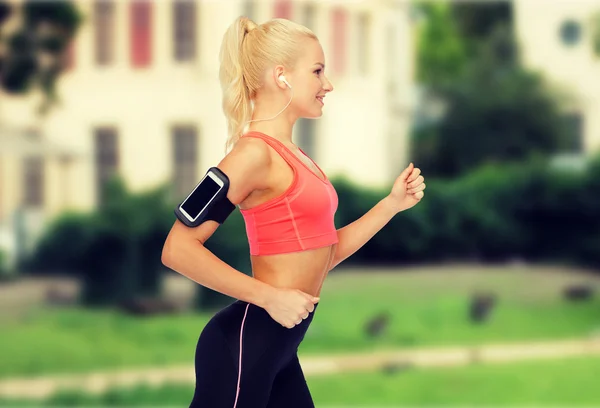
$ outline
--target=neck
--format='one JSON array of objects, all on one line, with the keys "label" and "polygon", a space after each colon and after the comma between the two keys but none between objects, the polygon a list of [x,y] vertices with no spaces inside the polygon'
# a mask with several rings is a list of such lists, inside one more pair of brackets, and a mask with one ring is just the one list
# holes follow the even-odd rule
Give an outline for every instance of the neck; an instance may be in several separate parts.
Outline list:
[{"label": "neck", "polygon": [[[249,123],[248,131],[254,131],[266,134],[284,143],[293,144],[292,139],[292,130],[296,119],[290,115],[289,106],[275,118],[270,120],[257,121]],[[288,101],[280,104],[269,103],[268,105],[259,103],[255,104],[252,116],[252,120],[261,119],[268,119],[278,114]]]}]

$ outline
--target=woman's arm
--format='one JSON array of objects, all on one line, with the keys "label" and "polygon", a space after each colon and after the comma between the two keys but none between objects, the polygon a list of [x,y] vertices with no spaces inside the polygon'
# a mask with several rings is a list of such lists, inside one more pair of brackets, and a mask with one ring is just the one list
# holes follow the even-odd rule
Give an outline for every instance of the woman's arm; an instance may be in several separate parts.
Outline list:
[{"label": "woman's arm", "polygon": [[380,201],[371,209],[359,219],[342,228],[337,230],[338,239],[339,243],[337,245],[333,260],[330,266],[330,270],[349,257],[362,247],[394,217],[398,212],[391,203],[389,198],[387,197]]},{"label": "woman's arm", "polygon": [[[205,287],[209,288],[237,299],[263,307],[273,288],[267,284],[251,277],[231,267],[216,256],[203,245],[200,241],[182,238],[183,234],[179,238],[176,232],[166,241],[163,251],[162,260],[164,265],[168,267]],[[174,229],[187,228],[177,220]],[[217,224],[214,220],[206,223]],[[217,227],[211,226],[215,231]]]},{"label": "woman's arm", "polygon": [[333,260],[330,266],[330,270],[353,254],[364,245],[392,219],[397,213],[413,207],[423,198],[425,186],[424,179],[420,174],[420,169],[414,167],[413,162],[398,176],[389,195],[380,201],[363,216],[349,225],[337,230],[338,240]]},{"label": "woman's arm", "polygon": [[[206,287],[235,298],[263,307],[273,290],[272,286],[251,277],[231,267],[216,256],[203,245],[216,230],[220,224],[214,221],[208,221],[195,228],[189,228],[177,219],[166,239],[162,253],[162,262],[167,267]],[[221,162],[217,167],[227,175],[230,181],[227,197],[234,204],[240,204],[254,189],[264,189],[271,162],[267,145],[257,140],[248,138],[239,140],[233,149]]]}]

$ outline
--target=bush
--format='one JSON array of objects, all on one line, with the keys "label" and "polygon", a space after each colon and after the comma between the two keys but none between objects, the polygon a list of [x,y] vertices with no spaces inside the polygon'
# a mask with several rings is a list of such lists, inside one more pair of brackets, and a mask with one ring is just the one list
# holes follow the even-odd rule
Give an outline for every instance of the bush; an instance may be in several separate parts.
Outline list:
[{"label": "bush", "polygon": [[89,214],[73,212],[65,212],[59,216],[51,223],[47,227],[37,244],[34,256],[27,261],[27,268],[37,274],[50,275],[58,274],[65,275],[78,274],[85,265],[85,251],[93,244],[94,232],[90,226],[91,218]]},{"label": "bush", "polygon": [[105,201],[96,212],[87,214],[68,213],[58,218],[48,228],[40,240],[30,264],[31,268],[45,274],[64,273],[81,277],[83,281],[82,303],[89,305],[107,305],[137,296],[156,296],[160,289],[161,272],[164,268],[161,261],[162,246],[173,221],[172,205],[168,186],[160,186],[153,190],[131,195],[120,178],[114,178],[107,187]]},{"label": "bush", "polygon": [[[86,305],[112,305],[136,297],[155,297],[160,293],[161,272],[165,270],[161,260],[162,247],[175,218],[173,211],[177,203],[170,197],[170,187],[166,185],[144,192],[135,194],[129,193],[121,178],[114,178],[106,187],[106,199],[95,213],[65,213],[49,225],[39,242],[33,257],[29,263],[31,269],[43,274],[67,274],[81,278],[83,283],[82,302]],[[235,211],[207,242],[207,247],[232,267],[251,275],[248,246],[243,220],[239,211]],[[226,296],[199,285],[198,306],[203,309],[217,307],[232,300]]]},{"label": "bush", "polygon": [[[600,157],[589,163],[588,169],[581,173],[552,168],[546,160],[538,159],[512,164],[487,164],[456,180],[427,180],[427,191],[424,201],[408,211],[400,214],[343,264],[393,264],[473,260],[482,261],[501,261],[517,258],[532,261],[552,261],[595,267],[600,266]],[[110,187],[107,203],[95,214],[65,214],[49,227],[36,252],[37,270],[67,270],[82,277],[84,282],[84,301],[88,304],[109,304],[136,296],[156,295],[160,288],[161,254],[164,241],[175,218],[172,210],[176,204],[169,199],[166,187],[139,194],[128,194],[120,181]],[[252,275],[247,237],[243,219],[239,211],[235,211],[206,243],[207,248],[223,261],[239,271]],[[370,189],[354,185],[344,178],[333,179],[340,203],[334,220],[338,229],[360,218],[388,193],[391,186],[381,189]],[[198,285],[199,294],[197,304],[202,309],[216,308],[231,301],[229,297]]]},{"label": "bush", "polygon": [[[600,157],[590,161],[588,169],[581,173],[551,167],[547,159],[535,158],[525,162],[508,164],[487,164],[460,178],[452,180],[428,179],[425,199],[419,205],[397,216],[346,263],[392,264],[445,261],[501,261],[517,258],[533,261],[569,263],[595,267],[600,264]],[[344,182],[336,185],[341,200],[336,219],[338,228],[359,218],[390,190],[386,188],[379,192],[348,185]]]},{"label": "bush", "polygon": [[9,271],[8,265],[7,256],[4,249],[0,248],[0,282],[10,280],[12,276]]}]

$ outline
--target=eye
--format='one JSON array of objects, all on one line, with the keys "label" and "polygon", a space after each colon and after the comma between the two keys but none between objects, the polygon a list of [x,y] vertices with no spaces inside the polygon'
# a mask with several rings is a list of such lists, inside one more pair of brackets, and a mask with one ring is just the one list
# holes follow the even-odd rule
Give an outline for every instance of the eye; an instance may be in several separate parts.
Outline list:
[{"label": "eye", "polygon": [[318,69],[313,72],[316,73],[318,76],[322,71],[322,69]]}]

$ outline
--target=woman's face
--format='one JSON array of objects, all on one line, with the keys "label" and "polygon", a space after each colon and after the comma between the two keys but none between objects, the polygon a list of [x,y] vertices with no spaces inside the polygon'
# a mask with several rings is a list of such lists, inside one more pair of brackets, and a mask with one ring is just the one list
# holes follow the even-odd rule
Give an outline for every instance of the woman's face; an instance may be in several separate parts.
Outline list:
[{"label": "woman's face", "polygon": [[295,67],[286,78],[292,87],[294,95],[291,106],[297,113],[301,117],[313,118],[322,116],[322,109],[324,105],[324,99],[325,94],[332,91],[333,87],[331,83],[325,75],[325,57],[320,43],[316,40],[308,38],[303,41],[302,47],[304,51],[298,60]]}]

